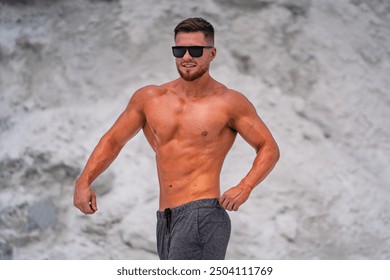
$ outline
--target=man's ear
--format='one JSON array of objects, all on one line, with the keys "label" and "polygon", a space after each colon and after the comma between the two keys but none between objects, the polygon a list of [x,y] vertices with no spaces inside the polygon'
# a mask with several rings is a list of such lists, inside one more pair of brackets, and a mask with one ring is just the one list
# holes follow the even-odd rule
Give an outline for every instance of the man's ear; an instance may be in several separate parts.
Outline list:
[{"label": "man's ear", "polygon": [[217,53],[217,49],[214,47],[211,51],[211,60],[212,60],[216,57]]}]

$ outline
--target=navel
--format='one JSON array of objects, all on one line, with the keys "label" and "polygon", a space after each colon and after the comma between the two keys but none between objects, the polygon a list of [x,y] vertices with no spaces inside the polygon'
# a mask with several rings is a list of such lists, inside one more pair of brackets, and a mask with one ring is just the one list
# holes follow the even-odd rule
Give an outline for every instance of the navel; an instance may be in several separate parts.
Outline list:
[{"label": "navel", "polygon": [[204,131],[200,134],[203,136],[207,136],[208,134],[208,132],[206,131]]}]

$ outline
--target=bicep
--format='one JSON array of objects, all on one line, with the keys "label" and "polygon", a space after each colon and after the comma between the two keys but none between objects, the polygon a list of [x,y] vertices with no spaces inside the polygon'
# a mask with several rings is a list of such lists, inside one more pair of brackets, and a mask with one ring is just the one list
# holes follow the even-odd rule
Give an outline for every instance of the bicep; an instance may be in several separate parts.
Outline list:
[{"label": "bicep", "polygon": [[275,142],[271,134],[271,133],[266,125],[261,119],[257,113],[255,107],[248,101],[246,100],[239,105],[241,105],[236,112],[234,119],[234,129],[242,136],[244,140],[248,143],[258,152],[263,145],[268,142]]},{"label": "bicep", "polygon": [[136,97],[133,97],[129,102],[126,108],[121,114],[110,129],[107,132],[104,137],[108,139],[113,144],[117,146],[123,147],[126,143],[129,140],[138,133],[140,129],[144,126],[145,120],[144,113],[143,115],[142,105]]}]

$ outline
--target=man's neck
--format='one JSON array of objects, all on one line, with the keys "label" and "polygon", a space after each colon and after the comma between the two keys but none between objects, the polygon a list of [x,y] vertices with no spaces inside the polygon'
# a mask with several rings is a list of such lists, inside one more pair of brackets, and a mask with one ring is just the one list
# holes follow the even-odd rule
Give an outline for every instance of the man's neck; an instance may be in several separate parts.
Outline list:
[{"label": "man's neck", "polygon": [[191,81],[187,81],[182,78],[177,79],[179,83],[181,93],[187,97],[191,98],[192,97],[201,97],[206,96],[210,94],[210,87],[213,83],[214,79],[207,73],[206,72],[203,76],[195,80]]}]

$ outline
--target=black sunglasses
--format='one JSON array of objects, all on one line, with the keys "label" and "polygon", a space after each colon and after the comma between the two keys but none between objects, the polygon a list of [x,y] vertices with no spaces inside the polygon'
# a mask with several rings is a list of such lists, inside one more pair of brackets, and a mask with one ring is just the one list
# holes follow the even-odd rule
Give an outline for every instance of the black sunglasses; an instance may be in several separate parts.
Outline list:
[{"label": "black sunglasses", "polygon": [[182,58],[188,50],[189,53],[191,57],[201,57],[203,54],[203,49],[206,48],[213,48],[213,46],[174,46],[172,47],[173,55],[177,58]]}]

